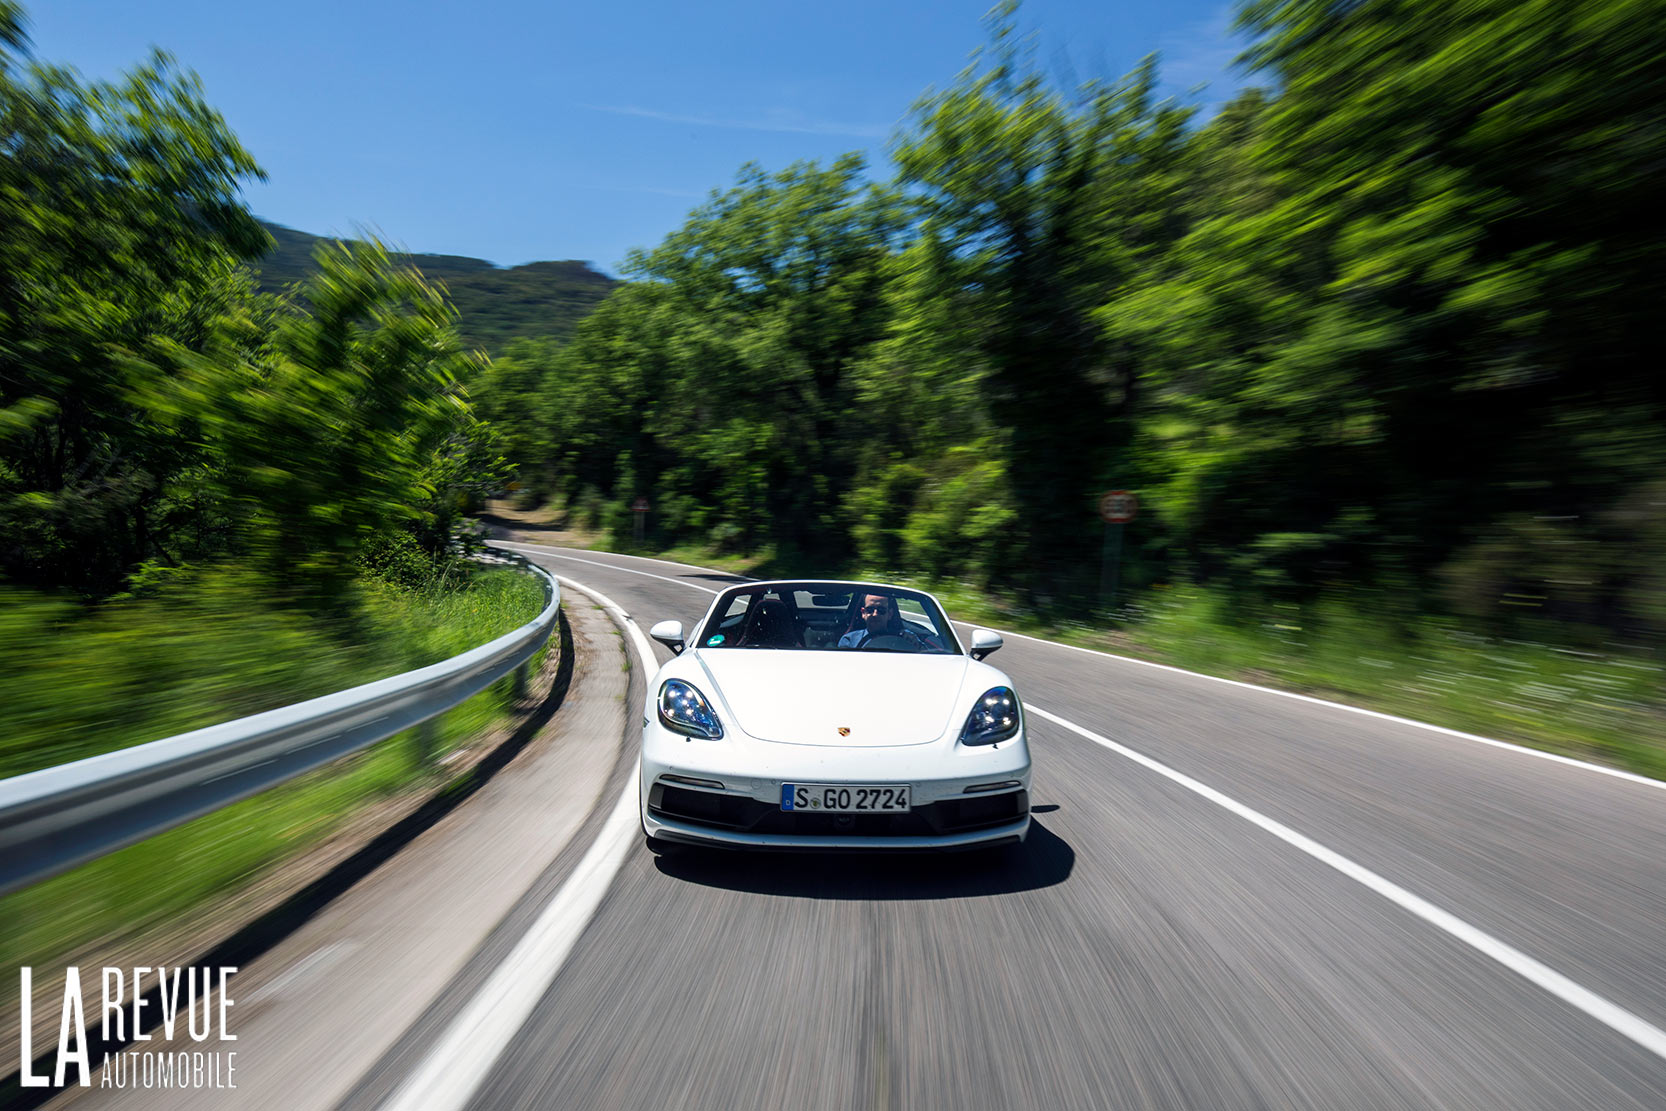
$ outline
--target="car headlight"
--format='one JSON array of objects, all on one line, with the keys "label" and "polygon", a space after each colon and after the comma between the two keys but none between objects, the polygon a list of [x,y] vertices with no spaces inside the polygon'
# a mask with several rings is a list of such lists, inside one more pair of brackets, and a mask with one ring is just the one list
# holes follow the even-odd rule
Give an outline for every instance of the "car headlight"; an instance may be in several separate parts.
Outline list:
[{"label": "car headlight", "polygon": [[989,689],[978,699],[968,717],[960,737],[960,743],[967,746],[989,745],[1014,737],[1020,728],[1020,712],[1017,696],[1011,688],[1003,686]]},{"label": "car headlight", "polygon": [[691,684],[672,678],[663,684],[659,695],[658,706],[659,719],[667,729],[693,737],[714,740],[722,738],[724,734],[720,721],[701,692]]}]

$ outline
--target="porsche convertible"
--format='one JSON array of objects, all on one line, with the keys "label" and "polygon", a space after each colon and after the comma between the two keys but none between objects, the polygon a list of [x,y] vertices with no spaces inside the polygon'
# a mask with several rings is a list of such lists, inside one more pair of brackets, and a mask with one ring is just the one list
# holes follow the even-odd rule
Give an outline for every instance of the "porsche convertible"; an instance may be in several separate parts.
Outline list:
[{"label": "porsche convertible", "polygon": [[997,633],[977,628],[963,646],[935,598],[895,585],[838,581],[749,582],[721,592],[690,636],[676,620],[657,623],[649,633],[675,654],[650,681],[643,717],[640,820],[651,848],[675,843],[762,849],[970,849],[1020,843],[1029,831],[1030,762],[1022,704],[1009,677],[983,660],[1004,643]]}]

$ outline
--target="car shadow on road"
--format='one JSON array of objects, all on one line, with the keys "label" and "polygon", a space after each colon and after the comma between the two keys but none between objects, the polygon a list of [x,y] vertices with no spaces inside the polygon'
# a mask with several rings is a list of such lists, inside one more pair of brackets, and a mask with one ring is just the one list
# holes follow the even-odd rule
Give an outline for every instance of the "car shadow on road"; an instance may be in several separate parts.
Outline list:
[{"label": "car shadow on road", "polygon": [[998,849],[950,853],[904,852],[838,853],[753,852],[673,846],[655,856],[657,869],[666,876],[691,883],[740,891],[797,898],[843,900],[918,900],[978,897],[1039,889],[1063,883],[1073,870],[1075,854],[1071,846],[1034,819],[1025,843]]}]

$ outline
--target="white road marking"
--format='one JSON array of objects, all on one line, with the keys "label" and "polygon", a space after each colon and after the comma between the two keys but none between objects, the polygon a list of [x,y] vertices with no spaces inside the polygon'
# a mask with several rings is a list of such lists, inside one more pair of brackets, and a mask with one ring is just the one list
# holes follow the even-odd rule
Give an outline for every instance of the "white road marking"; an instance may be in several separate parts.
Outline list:
[{"label": "white road marking", "polygon": [[[462,1111],[554,981],[641,833],[638,776],[632,774],[597,837],[575,869],[522,938],[445,1031],[427,1057],[382,1106],[385,1111]],[[589,596],[623,622],[649,676],[656,668],[650,642],[622,608],[602,594],[564,578],[559,581]]]},{"label": "white road marking", "polygon": [[534,553],[550,558],[555,558],[653,578],[713,594],[719,594],[718,590],[692,583],[684,579],[669,577],[583,558],[559,554],[535,545],[517,545],[497,540],[496,545],[514,550],[532,549]]},{"label": "white road marking", "polygon": [[1362,885],[1512,971],[1660,1057],[1666,1058],[1666,1032],[1489,934],[1347,858],[1267,816],[1206,785],[1143,754],[1029,703],[1025,710],[1080,735],[1160,775],[1231,812]]},{"label": "white road marking", "polygon": [[[1131,657],[967,622],[955,622],[960,625],[987,628],[1002,635],[1199,679],[1353,713],[1396,724],[1421,729],[1445,736],[1533,757],[1666,791],[1666,780],[1660,780],[1514,743],[1452,729],[1417,720],[1297,693],[1202,673]],[[610,569],[675,582],[714,594],[719,592],[684,580],[655,575],[626,567],[582,559],[576,560]],[[726,572],[663,560],[655,560],[662,563],[721,574]],[[535,545],[522,545],[556,558],[573,559],[577,557],[561,556]],[[652,557],[625,557],[647,559]]]},{"label": "white road marking", "polygon": [[991,629],[1002,634],[1074,651],[1240,688],[1349,712],[1396,724],[1415,727],[1445,736],[1506,750],[1659,789],[1666,789],[1665,781],[1525,746],[1452,729],[1395,715],[1297,693],[1201,673],[1173,666],[1045,639],[1020,633]]},{"label": "white road marking", "polygon": [[[1152,758],[1032,704],[1026,704],[1027,711],[1073,732],[1126,758],[1240,817],[1363,886],[1513,972],[1659,1057],[1666,1059],[1666,1032],[1490,934],[1355,862],[1213,788]],[[629,623],[645,662],[652,659],[645,637],[635,623]],[[422,1107],[461,1107],[461,1103],[439,1104],[428,1099],[401,1106],[416,1109]],[[617,613],[624,614],[618,606],[576,583],[569,584],[596,598]],[[1227,680],[1216,680],[1277,694],[1289,694]],[[629,814],[636,814],[635,800],[628,792],[621,802],[621,812],[626,801],[632,802]],[[1424,724],[1367,711],[1357,711],[1417,725]],[[524,1021],[524,1015],[503,1036],[505,1042]],[[636,574],[650,574],[607,564],[599,564],[604,567]],[[1342,705],[1297,695],[1289,696],[1325,705]],[[1572,761],[1567,762],[1601,771],[1611,770]],[[1150,665],[1185,674],[1198,674],[1160,665]],[[482,1078],[490,1066],[489,1062],[478,1069]],[[591,851],[593,855],[606,839],[605,835]],[[550,980],[559,968],[559,960],[549,975]],[[1033,641],[1041,639],[1014,634]],[[541,986],[531,1003],[543,992]],[[715,593],[704,586],[695,588]],[[1108,653],[1094,653],[1124,659]],[[1652,785],[1661,786],[1653,781],[1644,780]],[[1467,734],[1453,734],[1468,739]],[[1439,727],[1425,726],[1443,732]],[[489,1055],[495,1061],[496,1052]],[[665,576],[648,575],[657,579]],[[1342,706],[1345,710],[1358,708]]]}]

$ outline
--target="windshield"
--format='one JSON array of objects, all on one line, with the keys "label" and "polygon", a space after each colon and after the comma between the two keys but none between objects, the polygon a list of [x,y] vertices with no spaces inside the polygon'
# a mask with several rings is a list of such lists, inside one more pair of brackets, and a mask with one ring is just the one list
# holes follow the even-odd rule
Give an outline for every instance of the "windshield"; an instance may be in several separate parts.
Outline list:
[{"label": "windshield", "polygon": [[833,583],[777,583],[738,587],[723,593],[693,644],[701,649],[757,649],[960,654],[958,645],[939,607],[926,595],[902,588],[877,585]]}]

